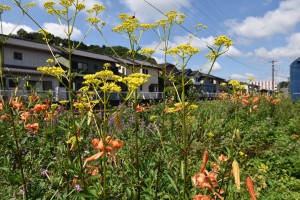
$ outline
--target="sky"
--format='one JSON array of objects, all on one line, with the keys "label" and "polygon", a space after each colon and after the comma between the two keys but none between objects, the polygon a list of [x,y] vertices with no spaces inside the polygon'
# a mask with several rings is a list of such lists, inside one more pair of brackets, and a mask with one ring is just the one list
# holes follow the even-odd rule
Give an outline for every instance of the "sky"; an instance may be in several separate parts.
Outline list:
[{"label": "sky", "polygon": [[[243,81],[253,78],[257,81],[272,81],[272,62],[274,60],[275,82],[287,81],[289,77],[289,65],[300,56],[300,0],[176,0],[85,0],[86,7],[90,9],[96,2],[103,5],[108,9],[100,15],[101,20],[106,22],[103,31],[104,38],[96,29],[92,28],[84,40],[84,44],[91,45],[122,46],[129,47],[128,39],[119,34],[112,32],[113,28],[121,23],[118,17],[121,13],[133,15],[143,23],[154,23],[159,19],[165,18],[163,14],[173,9],[187,16],[182,26],[175,25],[170,38],[171,48],[188,42],[190,34],[195,32],[194,26],[200,23],[207,26],[206,30],[201,30],[193,40],[191,45],[200,49],[200,53],[192,57],[186,68],[207,72],[209,68],[205,55],[209,53],[207,46],[213,44],[214,38],[220,35],[227,35],[235,44],[223,55],[217,61],[213,67],[211,74],[226,79],[237,79]],[[4,34],[10,33],[19,21],[19,24],[13,33],[22,28],[28,32],[37,32],[40,28],[27,16],[23,16],[19,8],[14,5],[12,0],[2,0],[1,4],[10,5],[14,10],[2,13],[2,25]],[[54,15],[48,15],[43,7],[44,0],[36,0],[36,6],[29,11],[30,16],[42,27],[56,36],[67,38]],[[81,12],[77,18],[72,39],[79,41],[85,36],[89,26],[85,19],[89,15],[85,12]],[[143,35],[140,44],[142,48],[158,46],[159,40],[155,32],[150,30]],[[159,49],[153,56],[158,63],[164,63],[163,54]],[[168,57],[167,62],[175,64],[173,57]],[[22,5],[32,1],[21,0]]]}]

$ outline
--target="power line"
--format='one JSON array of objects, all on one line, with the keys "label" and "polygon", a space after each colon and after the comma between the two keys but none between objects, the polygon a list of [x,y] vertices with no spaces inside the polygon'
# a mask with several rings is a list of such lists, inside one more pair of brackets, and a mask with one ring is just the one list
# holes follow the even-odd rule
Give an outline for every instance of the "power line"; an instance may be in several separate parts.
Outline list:
[{"label": "power line", "polygon": [[[268,70],[257,69],[246,64],[228,55],[224,54],[225,56],[242,65],[251,69],[261,71],[270,71]],[[192,32],[182,25],[180,24],[176,24],[186,31],[192,35],[197,38],[208,46],[210,45],[207,42],[200,38]],[[155,6],[146,0],[143,1],[145,2],[153,8],[163,15],[165,14],[159,9]]]}]

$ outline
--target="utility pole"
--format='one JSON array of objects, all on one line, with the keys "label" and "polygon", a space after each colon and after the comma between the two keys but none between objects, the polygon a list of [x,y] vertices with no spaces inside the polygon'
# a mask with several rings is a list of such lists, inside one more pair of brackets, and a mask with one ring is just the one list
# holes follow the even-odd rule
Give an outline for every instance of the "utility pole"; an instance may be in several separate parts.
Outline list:
[{"label": "utility pole", "polygon": [[272,90],[274,93],[275,90],[275,86],[274,77],[274,73],[275,69],[274,71],[275,62],[279,62],[274,60],[273,60],[271,61],[272,65]]}]

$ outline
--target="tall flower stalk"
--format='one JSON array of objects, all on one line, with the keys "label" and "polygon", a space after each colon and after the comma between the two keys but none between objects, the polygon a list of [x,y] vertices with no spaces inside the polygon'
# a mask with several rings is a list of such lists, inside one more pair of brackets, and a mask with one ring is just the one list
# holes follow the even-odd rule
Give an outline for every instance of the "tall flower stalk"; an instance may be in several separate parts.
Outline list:
[{"label": "tall flower stalk", "polygon": [[[134,91],[133,96],[133,108],[134,124],[135,146],[135,168],[137,181],[136,186],[136,199],[140,199],[140,192],[141,188],[140,183],[141,183],[140,176],[140,164],[139,151],[140,147],[139,138],[139,118],[137,110],[138,102],[138,87],[145,83],[150,76],[145,74],[137,73],[144,66],[136,66],[135,61],[136,54],[141,51],[140,42],[143,33],[147,30],[155,27],[155,24],[141,24],[135,16],[131,16],[123,13],[123,14],[118,15],[122,22],[122,24],[115,27],[113,31],[118,33],[122,35],[129,40],[130,48],[128,55],[131,57],[133,65],[131,66],[127,66],[127,68],[131,69],[132,74],[134,78],[138,80],[138,86],[136,85],[130,89]],[[155,52],[151,50],[152,53]]]},{"label": "tall flower stalk", "polygon": [[[79,161],[80,169],[80,177],[83,183],[85,189],[86,180],[85,182],[83,164],[82,157],[81,153],[79,135],[78,134],[79,130],[75,122],[76,118],[74,110],[74,92],[75,88],[73,88],[74,79],[76,76],[73,71],[72,61],[72,57],[73,51],[78,48],[82,41],[78,43],[78,45],[74,47],[71,43],[71,38],[74,31],[76,19],[77,19],[78,13],[85,9],[84,1],[76,0],[72,0],[68,1],[59,1],[56,9],[57,3],[53,1],[46,1],[44,4],[44,8],[46,9],[47,13],[56,17],[63,30],[67,37],[67,47],[60,47],[62,52],[66,53],[68,60],[68,68],[66,73],[62,68],[57,60],[56,61],[59,67],[51,69],[47,69],[47,67],[42,67],[38,69],[41,71],[47,73],[58,78],[61,83],[65,86],[68,92],[68,97],[70,105],[70,111],[71,115],[70,119],[70,131],[71,135],[75,136],[76,140],[77,148],[77,156]],[[41,28],[40,32],[44,35],[44,39],[47,44],[52,55],[54,59],[56,59],[52,51],[50,44],[51,39],[50,34],[46,31],[20,6],[20,2],[16,0],[13,0],[25,14],[36,24]],[[83,38],[84,39],[92,27],[90,26],[87,31]],[[67,80],[67,83],[64,81]]]}]

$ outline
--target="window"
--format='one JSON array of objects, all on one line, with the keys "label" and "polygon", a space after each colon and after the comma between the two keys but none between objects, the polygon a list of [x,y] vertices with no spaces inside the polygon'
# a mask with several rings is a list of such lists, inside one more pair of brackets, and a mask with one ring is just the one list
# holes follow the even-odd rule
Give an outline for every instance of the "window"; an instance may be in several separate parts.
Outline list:
[{"label": "window", "polygon": [[200,77],[196,77],[195,80],[196,82],[200,82],[201,80],[201,78]]},{"label": "window", "polygon": [[48,91],[48,90],[52,90],[52,82],[50,81],[43,81],[43,90]]},{"label": "window", "polygon": [[94,71],[96,72],[98,68],[98,66],[96,65],[94,65]]},{"label": "window", "polygon": [[34,81],[31,80],[27,81],[27,90],[29,90],[36,89],[37,83],[37,81]]},{"label": "window", "polygon": [[17,60],[22,60],[22,53],[18,52],[14,52],[14,59]]},{"label": "window", "polygon": [[17,79],[8,79],[8,87],[10,88],[14,88],[18,86],[18,82]]},{"label": "window", "polygon": [[86,70],[87,68],[87,63],[84,63],[78,62],[77,69],[82,70]]},{"label": "window", "polygon": [[148,69],[142,69],[142,73],[144,74],[148,74]]},{"label": "window", "polygon": [[140,89],[141,92],[143,90],[143,86],[141,84]]}]

